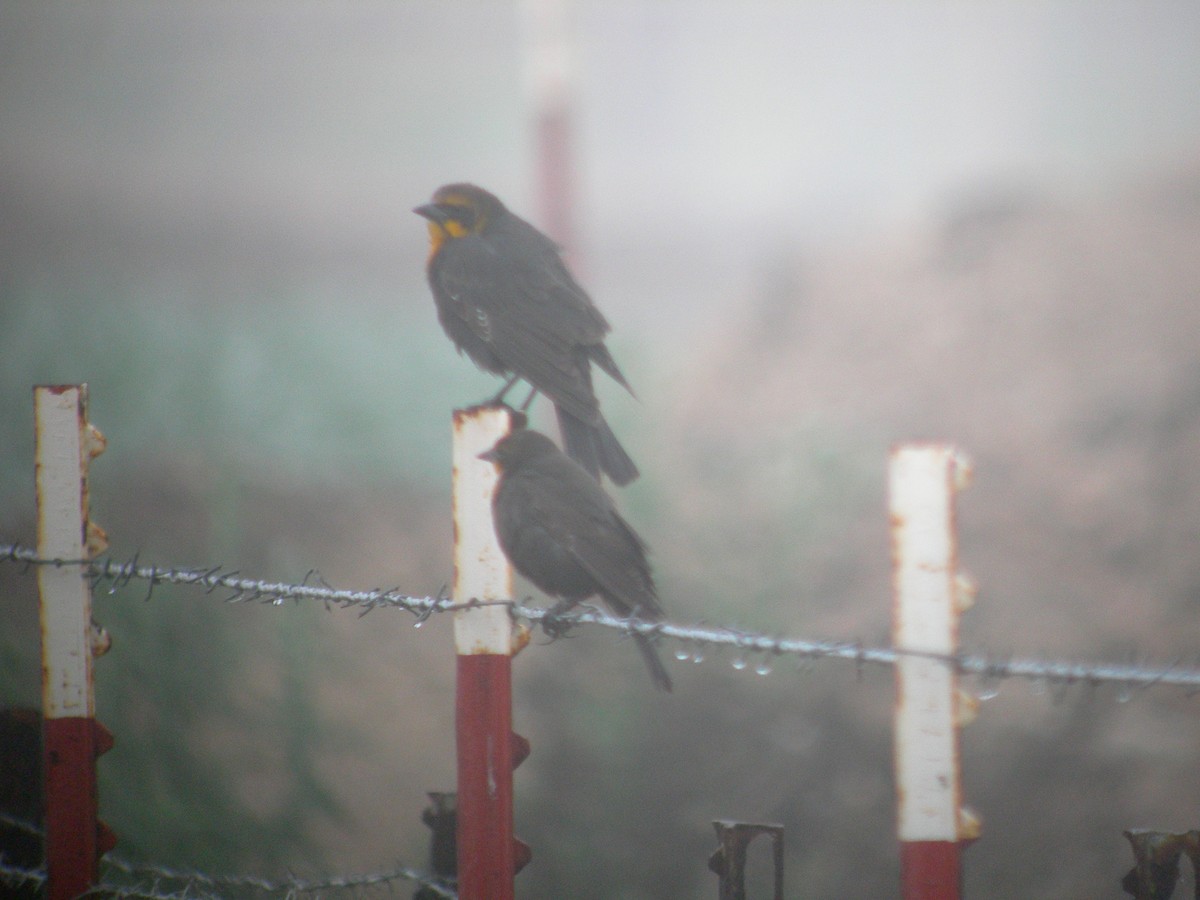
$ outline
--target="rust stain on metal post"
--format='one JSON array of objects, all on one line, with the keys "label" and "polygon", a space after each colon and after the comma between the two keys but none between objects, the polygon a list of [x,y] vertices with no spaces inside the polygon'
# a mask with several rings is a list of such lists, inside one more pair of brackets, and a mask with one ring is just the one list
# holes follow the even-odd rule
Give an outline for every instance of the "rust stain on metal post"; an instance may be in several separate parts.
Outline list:
[{"label": "rust stain on metal post", "polygon": [[[495,534],[490,501],[499,477],[494,465],[477,457],[514,429],[519,414],[505,407],[475,407],[453,412],[453,509],[455,544],[454,600],[458,602],[512,599],[513,572]],[[458,654],[496,653],[510,655],[512,646],[512,622],[507,608],[502,605],[456,611],[455,616],[455,638]]]},{"label": "rust stain on metal post", "polygon": [[1136,865],[1122,880],[1122,890],[1140,900],[1165,900],[1173,895],[1180,876],[1180,859],[1185,853],[1191,861],[1196,888],[1196,896],[1200,898],[1200,830],[1174,833],[1143,829],[1132,829],[1124,832],[1134,852]]},{"label": "rust stain on metal post", "polygon": [[[896,648],[951,654],[957,645],[957,623],[953,611],[955,558],[950,448],[935,446],[905,446],[893,452],[889,477],[895,607],[893,640]],[[954,724],[955,676],[943,663],[906,656],[897,663],[896,756],[901,795],[900,826],[902,840],[951,840],[955,833],[955,812],[958,804],[955,766],[957,753]]]},{"label": "rust stain on metal post", "polygon": [[61,900],[86,894],[97,880],[99,856],[114,846],[115,837],[97,818],[96,757],[112,747],[112,737],[94,718],[93,658],[106,650],[111,638],[93,622],[91,589],[85,570],[86,560],[108,545],[102,529],[89,520],[88,465],[104,449],[104,437],[87,421],[87,385],[35,386],[36,452],[35,475],[38,505],[38,556],[44,560],[62,560],[60,564],[39,566],[40,618],[42,643],[46,890],[50,900]]},{"label": "rust stain on metal post", "polygon": [[[978,819],[961,808],[959,727],[973,712],[962,706],[954,667],[938,660],[902,654],[896,666],[895,754],[898,806],[898,836],[903,845],[904,897],[957,897],[957,843],[978,836]],[[968,483],[969,465],[952,446],[920,443],[895,448],[889,462],[889,511],[892,539],[894,592],[893,643],[897,649],[951,656],[958,652],[959,615],[970,592],[958,572],[954,495]]]},{"label": "rust stain on metal post", "polygon": [[782,825],[721,820],[714,820],[713,824],[720,844],[709,860],[709,869],[719,876],[719,900],[746,900],[745,882],[748,846],[760,835],[770,836],[772,843],[774,874],[774,900],[783,900],[783,842],[784,830]]},{"label": "rust stain on metal post", "polygon": [[104,449],[103,435],[87,422],[87,385],[57,385],[35,387],[36,453],[35,470],[38,510],[38,549],[40,558],[70,560],[68,564],[39,567],[43,674],[43,707],[47,718],[94,715],[92,681],[92,639],[91,592],[82,561],[106,546],[102,530],[89,521],[88,463]]},{"label": "rust stain on metal post", "polygon": [[[440,881],[453,886],[457,880],[457,795],[453,792],[427,792],[431,805],[422,812],[422,820],[431,830],[429,861],[431,871]],[[415,897],[423,896],[419,890]]]},{"label": "rust stain on metal post", "polygon": [[[511,660],[514,627],[508,606],[500,604],[456,610],[454,624],[457,654],[456,696],[457,790],[458,814],[456,838],[459,896],[466,900],[510,900],[514,895],[514,874],[529,857],[528,848],[513,836],[513,771],[527,745],[512,733]],[[503,600],[512,598],[512,572],[494,530],[491,501],[499,476],[493,464],[477,458],[524,420],[507,407],[478,407],[454,412],[453,456],[455,543],[455,598],[456,602]]]}]

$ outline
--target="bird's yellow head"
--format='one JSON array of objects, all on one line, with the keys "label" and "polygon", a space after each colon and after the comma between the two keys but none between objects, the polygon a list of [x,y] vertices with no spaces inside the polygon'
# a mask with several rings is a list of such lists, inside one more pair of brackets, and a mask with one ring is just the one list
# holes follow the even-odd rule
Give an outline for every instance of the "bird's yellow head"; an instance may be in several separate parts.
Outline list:
[{"label": "bird's yellow head", "polygon": [[444,185],[436,191],[430,203],[417,207],[413,211],[427,219],[431,243],[431,259],[446,241],[483,233],[495,219],[506,211],[502,203],[492,194],[474,185],[463,183]]}]

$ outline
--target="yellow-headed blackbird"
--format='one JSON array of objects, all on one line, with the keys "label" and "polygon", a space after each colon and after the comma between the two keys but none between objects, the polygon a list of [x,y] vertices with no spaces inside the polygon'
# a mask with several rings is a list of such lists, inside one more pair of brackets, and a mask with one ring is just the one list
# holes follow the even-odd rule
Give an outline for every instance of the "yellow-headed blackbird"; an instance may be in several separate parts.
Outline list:
[{"label": "yellow-headed blackbird", "polygon": [[[479,457],[495,463],[500,476],[493,498],[493,519],[498,540],[513,566],[543,592],[563,599],[550,612],[560,615],[587,597],[599,594],[617,616],[656,621],[662,617],[644,543],[618,512],[596,480],[545,436],[532,430],[517,430]],[[633,634],[657,687],[670,692],[672,682],[647,635]]]},{"label": "yellow-headed blackbird", "polygon": [[619,486],[632,481],[640,473],[602,416],[592,383],[591,366],[593,362],[633,393],[603,342],[610,326],[566,268],[557,247],[547,236],[508,210],[496,196],[472,184],[450,184],[437,189],[431,202],[413,210],[427,220],[432,245],[426,270],[441,324],[458,349],[486,371],[512,377],[493,401],[498,403],[519,377],[553,401],[566,452],[597,478],[602,470]]}]

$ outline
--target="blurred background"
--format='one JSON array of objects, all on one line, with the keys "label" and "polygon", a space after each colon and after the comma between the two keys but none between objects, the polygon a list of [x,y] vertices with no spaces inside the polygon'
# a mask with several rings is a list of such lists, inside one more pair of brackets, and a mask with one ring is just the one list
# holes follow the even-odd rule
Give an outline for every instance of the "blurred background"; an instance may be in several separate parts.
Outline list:
[{"label": "blurred background", "polygon": [[[1197,665],[1200,612],[1200,6],[1188,1],[1015,3],[582,0],[569,6],[563,89],[569,102],[569,255],[614,330],[609,344],[639,396],[600,385],[607,417],[645,474],[617,500],[650,547],[669,616],[795,636],[887,642],[890,606],[884,469],[889,446],[905,439],[952,440],[975,459],[975,486],[960,498],[961,558],[982,589],[962,628],[967,648],[997,654]],[[34,542],[32,384],[86,381],[109,450],[92,465],[93,517],[109,531],[112,556],[298,582],[314,569],[333,586],[432,594],[451,581],[450,412],[496,390],[441,334],[424,279],[425,224],[409,211],[445,181],[474,180],[548,228],[540,165],[534,15],[515,2],[4,2],[0,7],[0,541]],[[95,599],[115,646],[97,665],[98,713],[118,742],[100,762],[102,811],[125,857],[219,872],[320,874],[425,864],[425,791],[454,789],[453,652],[448,619],[415,631],[404,613],[228,606],[200,592],[132,585]],[[534,750],[516,776],[518,834],[534,848],[519,896],[635,899],[715,896],[713,818],[785,823],[789,897],[896,896],[890,672],[780,661],[765,678],[716,652],[697,665],[664,646],[677,691],[656,696],[631,645],[596,628],[550,645],[538,640],[515,661],[515,724]],[[1200,718],[1187,695],[1005,682],[964,735],[965,797],[984,819],[984,837],[965,854],[965,892],[979,898],[1115,898],[1131,859],[1122,828],[1195,829]],[[35,578],[0,565],[0,702],[39,703]],[[555,431],[542,402],[533,424]]]}]

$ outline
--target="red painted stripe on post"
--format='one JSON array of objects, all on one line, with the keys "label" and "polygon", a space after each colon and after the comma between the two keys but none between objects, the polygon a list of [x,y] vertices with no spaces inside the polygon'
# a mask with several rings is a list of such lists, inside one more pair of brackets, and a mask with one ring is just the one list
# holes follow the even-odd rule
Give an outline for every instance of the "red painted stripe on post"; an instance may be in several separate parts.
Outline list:
[{"label": "red painted stripe on post", "polygon": [[958,900],[961,891],[960,846],[956,841],[911,841],[900,843],[903,897],[907,900]]},{"label": "red painted stripe on post", "polygon": [[456,724],[458,755],[458,890],[461,900],[510,900],[514,897],[513,782],[513,740],[511,730],[511,657],[506,655],[475,654],[457,656],[457,719]]},{"label": "red painted stripe on post", "polygon": [[45,769],[45,830],[53,839],[46,842],[49,900],[67,900],[87,892],[97,880],[99,852],[98,846],[96,769],[97,737],[94,720],[86,717],[65,717],[44,719]]}]

